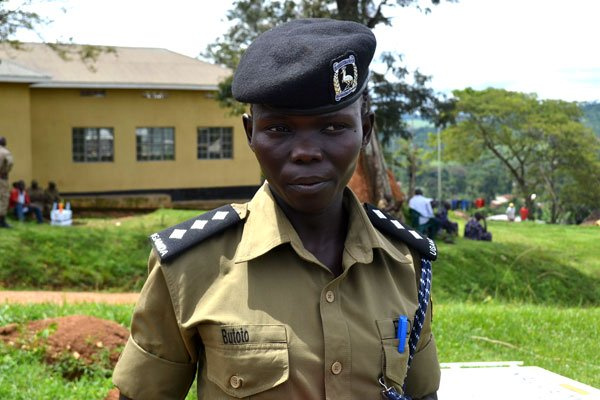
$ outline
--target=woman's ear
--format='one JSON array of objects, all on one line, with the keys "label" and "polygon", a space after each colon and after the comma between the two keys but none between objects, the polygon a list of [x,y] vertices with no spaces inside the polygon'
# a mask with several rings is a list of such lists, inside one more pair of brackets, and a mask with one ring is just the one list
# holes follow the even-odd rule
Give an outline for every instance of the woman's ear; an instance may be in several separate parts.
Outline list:
[{"label": "woman's ear", "polygon": [[248,144],[250,148],[254,151],[252,142],[253,128],[253,123],[252,116],[247,114],[248,113],[244,113],[242,116],[242,120],[247,139]]},{"label": "woman's ear", "polygon": [[363,134],[362,143],[362,148],[366,147],[370,140],[374,126],[375,121],[374,119],[375,117],[373,112],[369,112],[362,115],[362,130]]}]

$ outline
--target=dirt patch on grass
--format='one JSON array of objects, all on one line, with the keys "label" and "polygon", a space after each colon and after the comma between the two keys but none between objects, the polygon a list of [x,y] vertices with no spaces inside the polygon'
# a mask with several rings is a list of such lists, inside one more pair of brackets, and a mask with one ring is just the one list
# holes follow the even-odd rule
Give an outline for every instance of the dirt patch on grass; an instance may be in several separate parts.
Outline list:
[{"label": "dirt patch on grass", "polygon": [[[74,315],[62,317],[43,319],[20,324],[11,324],[0,327],[0,340],[10,346],[26,351],[38,352],[43,361],[50,365],[52,369],[59,373],[65,378],[71,380],[77,379],[86,373],[110,375],[129,336],[129,330],[115,322],[85,315]],[[107,395],[106,399],[118,399],[118,390],[111,390]]]},{"label": "dirt patch on grass", "polygon": [[0,340],[12,346],[26,350],[43,350],[45,362],[52,364],[66,357],[71,357],[85,365],[91,365],[100,361],[105,362],[107,367],[113,368],[122,348],[125,344],[129,335],[129,331],[115,322],[85,315],[73,315],[63,317],[43,319],[22,324],[11,324],[0,328]]}]

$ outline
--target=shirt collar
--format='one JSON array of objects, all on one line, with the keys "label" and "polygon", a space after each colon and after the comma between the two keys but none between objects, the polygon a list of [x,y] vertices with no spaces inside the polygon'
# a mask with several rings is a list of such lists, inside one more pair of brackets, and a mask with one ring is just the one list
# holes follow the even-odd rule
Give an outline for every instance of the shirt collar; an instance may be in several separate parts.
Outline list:
[{"label": "shirt collar", "polygon": [[[290,243],[298,255],[305,260],[321,264],[303,245],[292,225],[277,204],[270,190],[267,181],[259,189],[250,202],[243,205],[234,205],[241,217],[246,219],[242,235],[235,258],[236,263],[244,262],[262,256],[281,244]],[[344,205],[349,213],[349,223],[348,232],[345,243],[345,250],[343,258],[344,270],[354,263],[370,264],[373,260],[373,248],[379,248],[386,252],[394,259],[402,263],[411,262],[402,253],[373,226],[360,202],[351,190],[346,189],[344,195]]]},{"label": "shirt collar", "polygon": [[290,243],[292,246],[301,257],[313,262],[318,262],[314,256],[304,248],[296,232],[287,218],[276,202],[266,181],[259,189],[250,202],[246,204],[246,219],[242,236],[235,258],[236,263],[247,261],[258,257],[268,252],[278,246],[285,243]]}]

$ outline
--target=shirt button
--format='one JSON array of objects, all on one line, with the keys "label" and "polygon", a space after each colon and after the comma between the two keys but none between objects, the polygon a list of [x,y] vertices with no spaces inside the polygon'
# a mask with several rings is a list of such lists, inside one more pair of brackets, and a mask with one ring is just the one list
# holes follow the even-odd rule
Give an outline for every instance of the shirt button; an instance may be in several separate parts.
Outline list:
[{"label": "shirt button", "polygon": [[331,367],[331,370],[334,375],[337,375],[341,373],[342,371],[342,364],[338,361],[337,361],[333,363]]},{"label": "shirt button", "polygon": [[327,291],[325,297],[327,302],[331,303],[334,302],[335,298],[335,295],[333,291]]},{"label": "shirt button", "polygon": [[229,381],[232,388],[236,389],[241,387],[242,385],[243,379],[237,376],[238,375],[233,375],[232,377],[231,375],[230,381]]}]

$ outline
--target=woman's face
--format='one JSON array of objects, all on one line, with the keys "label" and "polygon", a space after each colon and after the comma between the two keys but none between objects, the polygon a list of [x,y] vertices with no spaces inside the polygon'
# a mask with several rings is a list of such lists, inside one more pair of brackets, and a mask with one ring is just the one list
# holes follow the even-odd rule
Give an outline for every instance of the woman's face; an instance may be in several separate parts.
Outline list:
[{"label": "woman's face", "polygon": [[292,115],[260,105],[253,105],[253,116],[244,116],[244,125],[249,143],[275,196],[296,211],[311,214],[322,212],[333,206],[341,205],[343,191],[355,169],[360,150],[369,141],[374,115],[361,116],[361,99],[341,110],[329,113],[312,115]]}]

